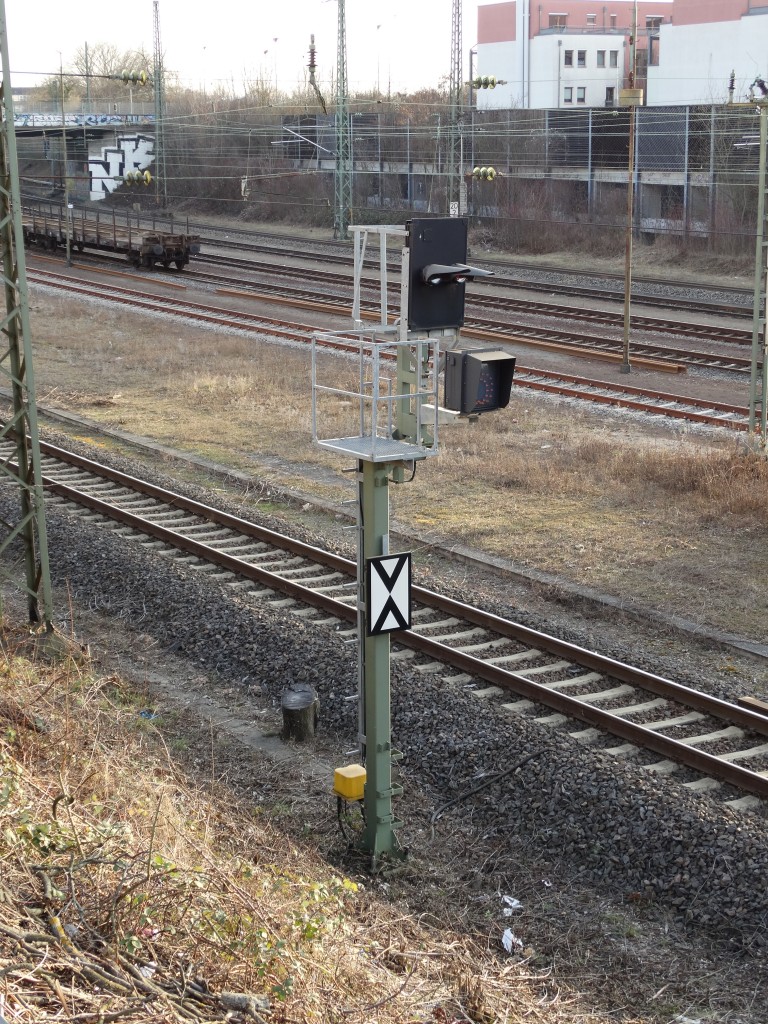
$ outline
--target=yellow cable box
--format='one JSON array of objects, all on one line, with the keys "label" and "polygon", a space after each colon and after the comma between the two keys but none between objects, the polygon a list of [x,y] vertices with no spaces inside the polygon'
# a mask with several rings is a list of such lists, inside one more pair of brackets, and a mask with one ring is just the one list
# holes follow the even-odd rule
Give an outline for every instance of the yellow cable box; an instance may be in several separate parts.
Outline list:
[{"label": "yellow cable box", "polygon": [[366,776],[366,769],[359,765],[353,764],[334,770],[334,792],[339,796],[348,801],[358,801],[363,799]]}]

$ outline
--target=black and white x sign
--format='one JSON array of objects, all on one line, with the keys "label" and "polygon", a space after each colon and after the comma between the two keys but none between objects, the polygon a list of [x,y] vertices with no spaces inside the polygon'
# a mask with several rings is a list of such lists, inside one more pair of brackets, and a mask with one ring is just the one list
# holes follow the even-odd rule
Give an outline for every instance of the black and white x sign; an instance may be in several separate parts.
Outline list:
[{"label": "black and white x sign", "polygon": [[398,554],[369,558],[366,563],[366,602],[367,634],[371,636],[411,628],[411,552]]}]

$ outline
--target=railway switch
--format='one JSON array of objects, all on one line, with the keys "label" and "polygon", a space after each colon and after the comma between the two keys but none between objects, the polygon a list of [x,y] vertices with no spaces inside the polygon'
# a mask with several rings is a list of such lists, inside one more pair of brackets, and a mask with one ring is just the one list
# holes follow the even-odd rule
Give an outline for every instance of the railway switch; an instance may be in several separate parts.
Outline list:
[{"label": "railway switch", "polygon": [[470,351],[450,350],[446,353],[445,376],[445,408],[466,415],[474,415],[507,407],[510,396],[516,358],[501,350],[476,350]]}]

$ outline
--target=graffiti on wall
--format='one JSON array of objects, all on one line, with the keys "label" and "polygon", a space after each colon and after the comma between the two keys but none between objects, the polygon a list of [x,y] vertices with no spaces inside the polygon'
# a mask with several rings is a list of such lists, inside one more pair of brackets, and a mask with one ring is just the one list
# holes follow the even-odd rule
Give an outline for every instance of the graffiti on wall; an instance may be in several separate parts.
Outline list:
[{"label": "graffiti on wall", "polygon": [[154,137],[141,134],[117,136],[115,145],[103,148],[100,156],[89,157],[88,165],[90,184],[90,200],[99,200],[113,192],[123,181],[128,171],[143,171],[151,167],[154,159]]},{"label": "graffiti on wall", "polygon": [[[154,122],[154,115],[138,114],[115,114],[65,114],[64,120],[65,126],[78,127],[86,127],[136,125]],[[33,113],[19,113],[13,115],[15,129],[34,128],[62,128],[62,117],[60,113],[47,114]]]}]

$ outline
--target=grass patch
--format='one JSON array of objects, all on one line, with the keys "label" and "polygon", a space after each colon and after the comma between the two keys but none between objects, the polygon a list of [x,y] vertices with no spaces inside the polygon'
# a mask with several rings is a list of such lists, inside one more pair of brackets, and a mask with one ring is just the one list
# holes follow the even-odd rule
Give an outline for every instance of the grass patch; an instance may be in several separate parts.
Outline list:
[{"label": "grass patch", "polygon": [[[598,1024],[667,1024],[678,1016],[757,1024],[748,1007],[758,996],[753,966],[681,935],[670,920],[652,921],[649,907],[622,904],[561,878],[543,882],[540,854],[511,856],[500,838],[474,836],[470,820],[441,821],[429,834],[430,808],[416,790],[407,801],[413,852],[402,873],[385,880],[357,872],[361,859],[346,855],[335,824],[331,794],[301,775],[300,758],[276,762],[200,722],[182,705],[168,704],[114,675],[101,675],[85,657],[55,665],[27,660],[28,635],[5,624],[0,636],[0,1012],[6,1020],[26,1024],[123,1020],[137,1024],[177,1024],[181,1021],[275,1024],[375,1021],[381,1024]],[[502,893],[521,895],[525,906],[513,922],[503,917]],[[510,924],[526,943],[507,954],[501,936]],[[158,718],[142,719],[139,708],[158,708]]]},{"label": "grass patch", "polygon": [[[584,411],[514,390],[510,408],[473,424],[461,423],[442,429],[440,456],[420,464],[413,484],[390,489],[393,519],[430,542],[468,544],[498,556],[622,596],[629,593],[652,606],[763,640],[766,605],[759,589],[768,569],[768,464],[734,437],[646,430],[636,420]],[[312,494],[333,505],[353,497],[342,459],[311,443],[309,352],[192,327],[170,325],[134,313],[128,330],[125,311],[105,308],[86,332],[81,304],[48,297],[36,307],[36,370],[40,400],[80,411],[106,426],[117,427],[248,473],[270,485]],[[324,436],[344,436],[355,417],[347,404],[334,399],[327,410]],[[322,356],[322,370],[351,380],[354,368],[333,356]]]},{"label": "grass patch", "polygon": [[[90,669],[33,664],[13,652],[22,638],[6,631],[0,671],[0,961],[0,1000],[4,1014],[14,1021],[87,1020],[165,1021],[332,1020],[381,1001],[380,1020],[404,1021],[423,1011],[425,1001],[452,1014],[453,987],[443,969],[454,953],[434,971],[428,956],[418,984],[405,994],[402,975],[385,966],[380,954],[399,929],[397,944],[427,949],[435,940],[414,921],[398,925],[399,915],[382,906],[374,916],[357,883],[320,860],[311,848],[301,849],[276,826],[292,813],[290,804],[276,801],[267,815],[255,815],[220,782],[203,789],[173,758],[188,748],[184,736],[165,735],[162,724],[141,719],[135,710],[146,700],[116,677],[98,678]],[[455,964],[457,976],[468,943],[457,936],[462,952]]]}]

